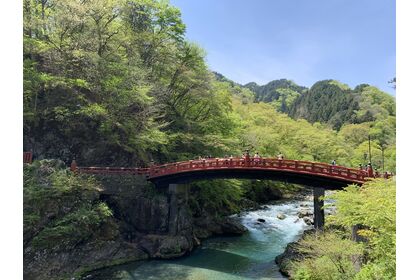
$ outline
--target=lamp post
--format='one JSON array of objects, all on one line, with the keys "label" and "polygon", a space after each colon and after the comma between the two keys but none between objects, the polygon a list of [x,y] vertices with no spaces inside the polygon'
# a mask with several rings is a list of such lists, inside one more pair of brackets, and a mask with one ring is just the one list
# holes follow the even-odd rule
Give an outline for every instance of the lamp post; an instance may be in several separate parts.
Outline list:
[{"label": "lamp post", "polygon": [[382,168],[383,174],[385,172],[384,169],[384,146],[381,146],[382,158]]},{"label": "lamp post", "polygon": [[371,156],[371,140],[370,142],[371,138],[370,140],[370,135],[368,135],[368,140],[369,154],[369,163],[373,164],[372,163]]}]

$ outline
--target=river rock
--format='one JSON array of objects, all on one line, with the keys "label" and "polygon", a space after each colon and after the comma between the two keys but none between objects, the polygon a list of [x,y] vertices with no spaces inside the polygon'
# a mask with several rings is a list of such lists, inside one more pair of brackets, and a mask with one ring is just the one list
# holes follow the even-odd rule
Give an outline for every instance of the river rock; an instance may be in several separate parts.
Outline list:
[{"label": "river rock", "polygon": [[246,232],[247,228],[243,226],[240,222],[238,218],[227,217],[217,218],[206,213],[204,213],[202,217],[196,218],[194,220],[194,226],[193,228],[194,234],[197,238],[202,239],[207,238],[213,235],[240,235]]},{"label": "river rock", "polygon": [[298,213],[298,217],[301,218],[312,215],[312,212],[308,210],[302,210]]},{"label": "river rock", "polygon": [[309,217],[304,217],[303,220],[307,225],[313,225],[314,223],[313,219]]},{"label": "river rock", "polygon": [[221,228],[223,232],[223,234],[228,235],[241,235],[246,232],[248,231],[246,227],[242,225],[238,219],[229,218],[228,216],[221,224]]},{"label": "river rock", "polygon": [[286,218],[286,215],[285,215],[281,213],[280,212],[277,216],[278,219],[282,220]]},{"label": "river rock", "polygon": [[256,220],[261,223],[265,223],[267,221],[265,219],[259,218]]}]

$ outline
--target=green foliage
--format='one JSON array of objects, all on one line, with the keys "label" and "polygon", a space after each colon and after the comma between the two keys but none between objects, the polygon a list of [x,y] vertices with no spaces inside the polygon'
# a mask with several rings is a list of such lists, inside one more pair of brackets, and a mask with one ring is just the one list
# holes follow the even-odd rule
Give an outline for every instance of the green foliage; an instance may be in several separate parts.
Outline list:
[{"label": "green foliage", "polygon": [[112,216],[112,212],[105,203],[101,202],[94,205],[84,205],[76,210],[66,215],[62,218],[52,223],[43,229],[36,235],[32,241],[33,246],[38,249],[43,248],[56,249],[57,247],[64,248],[70,248],[88,240],[99,230],[101,225],[107,222],[107,218]]},{"label": "green foliage", "polygon": [[[98,190],[101,186],[91,177],[77,176],[65,169],[63,162],[51,160],[36,161],[31,165],[24,167],[24,187],[23,191],[24,209],[24,244],[31,242],[35,249],[43,249],[56,250],[62,248],[71,248],[92,238],[101,239],[114,238],[117,232],[116,225],[111,218],[112,214],[111,210],[104,202],[100,202]],[[106,227],[107,235],[103,232]]]},{"label": "green foliage", "polygon": [[359,85],[353,91],[346,85],[334,80],[326,80],[315,83],[309,91],[305,92],[296,99],[290,107],[289,115],[295,118],[304,118],[311,122],[320,122],[327,123],[338,131],[344,124],[359,123],[382,120],[390,116],[395,116],[395,99],[389,95],[372,86],[366,85]]},{"label": "green foliage", "polygon": [[213,181],[202,181],[193,183],[190,190],[191,196],[189,203],[194,215],[198,216],[205,210],[215,216],[221,216],[237,212],[241,209],[239,205],[242,197],[243,191],[238,180],[215,180]]},{"label": "green foliage", "polygon": [[395,278],[396,243],[396,192],[395,181],[392,179],[376,179],[363,185],[362,187],[350,186],[343,191],[335,193],[331,198],[336,200],[337,214],[330,219],[337,225],[348,226],[359,224],[366,227],[358,233],[368,238],[368,247],[366,248],[371,267],[370,269],[383,270],[385,275],[391,276],[383,279],[391,279]]},{"label": "green foliage", "polygon": [[354,111],[358,109],[358,104],[354,93],[346,86],[334,80],[324,80],[316,83],[306,92],[297,98],[291,107],[289,115],[295,118],[303,118],[311,122],[320,122],[327,123],[335,129],[339,129],[345,122],[352,122],[355,120]]},{"label": "green foliage", "polygon": [[[327,221],[329,226],[325,232],[306,235],[298,244],[298,252],[304,258],[300,261],[295,261],[291,266],[291,273],[292,279],[389,279],[395,279],[396,243],[396,220],[395,205],[396,201],[395,182],[391,179],[375,179],[360,187],[352,185],[344,189],[327,196],[336,208],[335,214],[328,217]],[[367,241],[359,243],[349,240],[350,226],[361,225],[358,234],[364,237]],[[340,228],[334,231],[330,228]]]},{"label": "green foliage", "polygon": [[265,85],[260,86],[255,83],[249,83],[243,86],[249,89],[255,93],[255,98],[257,102],[270,102],[282,99],[283,101],[283,97],[288,95],[292,93],[295,94],[295,93],[299,94],[306,90],[306,88],[298,85],[292,81],[285,79],[277,80],[272,81]]},{"label": "green foliage", "polygon": [[312,125],[304,120],[294,121],[284,114],[279,114],[273,107],[268,104],[263,103],[253,104],[243,104],[234,98],[233,103],[234,111],[240,121],[241,129],[239,133],[242,149],[250,149],[254,151],[258,151],[262,156],[267,156],[276,157],[280,152],[286,157],[284,158],[329,162],[333,159],[344,165],[348,164],[349,153],[348,144],[332,130],[318,123]]},{"label": "green foliage", "polygon": [[384,119],[389,116],[395,116],[395,101],[393,97],[381,91],[375,87],[371,86],[367,86],[362,89],[360,95],[360,99],[359,104],[360,108],[357,113],[358,119],[362,120],[366,120],[370,118],[373,120],[377,120]]},{"label": "green foliage", "polygon": [[362,257],[363,250],[363,246],[344,237],[345,238],[334,232],[328,232],[318,233],[306,236],[301,241],[300,239],[298,249],[299,253],[305,255],[305,259],[301,262],[297,262],[292,264],[294,271],[292,275],[292,279],[299,279],[318,280],[329,279],[333,280],[349,279],[353,279],[357,272],[355,266],[355,262]]},{"label": "green foliage", "polygon": [[[275,156],[281,152],[288,158],[329,162],[334,158],[341,164],[358,165],[361,161],[360,155],[365,153],[366,125],[348,127],[338,136],[324,124],[337,129],[344,124],[369,120],[369,133],[380,148],[380,152],[375,151],[375,167],[381,167],[381,153],[392,156],[384,164],[394,172],[395,114],[393,98],[368,85],[362,85],[353,90],[334,80],[319,81],[309,90],[285,79],[273,81],[263,86],[252,83],[241,86],[216,73],[210,73],[205,62],[205,51],[184,39],[185,26],[182,22],[179,10],[165,1],[151,0],[124,1],[118,0],[73,2],[69,0],[57,1],[45,1],[25,0],[24,5],[24,149],[33,150],[37,158],[59,158],[69,162],[75,157],[80,165],[113,165],[120,166],[147,165],[152,159],[156,162],[165,162],[192,158],[201,155],[223,156],[240,154],[248,147],[266,156]],[[276,109],[297,118],[302,117],[308,121],[293,121],[285,115],[279,114],[271,107],[253,101],[271,102]]]},{"label": "green foliage", "polygon": [[276,90],[279,94],[277,101],[274,101],[273,104],[277,109],[277,111],[285,113],[289,112],[289,111],[291,107],[295,101],[300,95],[300,93],[289,88],[280,88]]}]

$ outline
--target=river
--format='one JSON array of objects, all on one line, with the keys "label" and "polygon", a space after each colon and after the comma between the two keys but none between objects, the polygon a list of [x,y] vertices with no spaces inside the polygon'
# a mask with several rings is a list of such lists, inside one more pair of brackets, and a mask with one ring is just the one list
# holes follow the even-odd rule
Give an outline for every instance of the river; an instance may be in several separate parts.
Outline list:
[{"label": "river", "polygon": [[[302,202],[312,208],[312,203],[308,200],[303,201],[292,201],[269,205],[266,205],[265,209],[241,213],[239,216],[243,225],[247,227],[250,232],[238,237],[221,237],[211,238],[203,242],[201,246],[195,250],[188,256],[173,260],[161,260],[141,261],[100,270],[90,275],[89,280],[136,280],[140,279],[153,280],[169,279],[178,280],[202,280],[206,279],[219,280],[254,279],[288,279],[281,276],[274,261],[275,257],[284,251],[287,244],[298,239],[305,229],[309,228],[302,219],[297,218]],[[280,212],[286,216],[282,221],[276,217]],[[264,219],[265,223],[258,223],[256,219]]]}]

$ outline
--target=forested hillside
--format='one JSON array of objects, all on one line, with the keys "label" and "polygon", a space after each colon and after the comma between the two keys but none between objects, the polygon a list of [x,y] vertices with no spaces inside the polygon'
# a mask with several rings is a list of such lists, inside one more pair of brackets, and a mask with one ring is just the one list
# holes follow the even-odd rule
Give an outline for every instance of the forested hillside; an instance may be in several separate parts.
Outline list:
[{"label": "forested hillside", "polygon": [[153,160],[165,161],[191,157],[199,152],[214,153],[224,151],[223,139],[232,134],[232,120],[227,117],[230,107],[228,91],[220,91],[204,61],[204,50],[184,39],[185,27],[180,18],[180,11],[163,1],[128,1],[116,0],[77,2],[69,0],[59,1],[28,1],[24,2],[24,148],[33,150],[37,157],[60,158],[67,161],[76,157],[82,164],[141,165]]},{"label": "forested hillside", "polygon": [[299,86],[292,81],[285,79],[275,80],[268,83],[266,85],[260,86],[253,82],[244,85],[245,88],[248,88],[254,92],[256,97],[256,101],[270,102],[275,101],[280,101],[282,105],[278,108],[283,112],[287,112],[287,105],[290,105],[294,100],[293,98],[298,96],[307,89],[303,86]]},{"label": "forested hillside", "polygon": [[304,118],[311,122],[317,121],[327,123],[336,130],[340,129],[343,124],[369,122],[384,119],[388,117],[395,117],[395,99],[391,96],[381,91],[375,87],[365,84],[357,86],[353,91],[346,85],[334,80],[324,80],[316,83],[306,92],[297,98],[293,104],[289,114],[292,118]]},{"label": "forested hillside", "polygon": [[[204,61],[204,51],[184,38],[185,26],[182,22],[179,10],[162,1],[127,1],[119,0],[76,2],[70,0],[41,2],[24,0],[24,148],[41,158],[60,158],[68,162],[75,157],[81,164],[126,165],[145,165],[151,160],[162,162],[185,159],[208,154],[214,155],[239,154],[246,148],[258,149],[265,155],[275,155],[281,151],[291,158],[302,158],[325,161],[337,158],[343,163],[363,164],[367,135],[371,133],[374,141],[374,158],[380,157],[378,148],[390,153],[395,141],[395,106],[393,98],[371,86],[360,86],[353,90],[332,80],[318,82],[308,90],[288,80],[278,80],[261,87],[251,83],[243,87],[210,71]],[[295,118],[304,118],[314,125],[302,124],[302,120],[294,121],[285,115],[276,113],[272,106],[253,103],[259,101],[270,102],[277,110]],[[316,139],[330,139],[328,143],[317,143]],[[250,117],[253,113],[261,115],[257,119]],[[236,112],[246,105],[247,111]],[[394,163],[385,163],[393,170]],[[340,129],[338,134],[329,128]],[[381,165],[378,158],[375,165]]]}]

